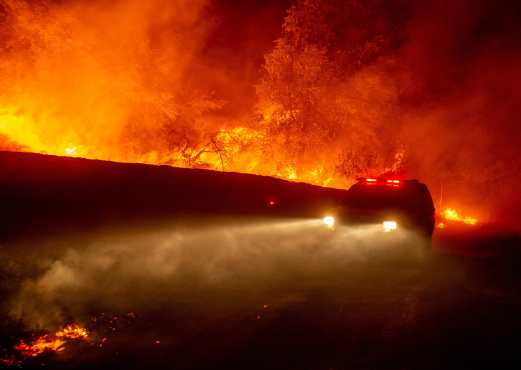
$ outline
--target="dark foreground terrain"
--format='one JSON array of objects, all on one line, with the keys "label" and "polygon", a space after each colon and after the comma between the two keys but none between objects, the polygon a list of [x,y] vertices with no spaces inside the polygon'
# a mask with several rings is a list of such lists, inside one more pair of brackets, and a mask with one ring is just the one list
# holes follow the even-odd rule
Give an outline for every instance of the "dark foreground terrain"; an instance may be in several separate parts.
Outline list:
[{"label": "dark foreground terrain", "polygon": [[[319,218],[341,193],[265,178],[144,166],[126,165],[23,154],[0,153],[2,217],[0,262],[0,367],[33,369],[404,369],[519,368],[521,329],[521,243],[515,233],[484,226],[469,228],[450,227],[435,235],[432,246],[410,233],[383,239],[375,227],[339,227],[333,231],[324,229]],[[79,323],[89,330],[89,340],[67,342],[62,352],[51,351],[35,357],[24,357],[13,348],[22,339],[28,342],[45,333],[50,333],[68,323]]]}]

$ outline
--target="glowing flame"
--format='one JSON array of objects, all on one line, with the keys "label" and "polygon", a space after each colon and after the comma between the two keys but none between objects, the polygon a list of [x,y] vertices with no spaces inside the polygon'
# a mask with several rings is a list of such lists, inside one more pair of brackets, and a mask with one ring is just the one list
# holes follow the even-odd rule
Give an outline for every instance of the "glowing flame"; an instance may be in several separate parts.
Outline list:
[{"label": "glowing flame", "polygon": [[[474,225],[478,223],[478,219],[473,217],[467,216],[461,216],[458,211],[452,208],[447,208],[441,213],[441,217],[445,219],[445,220],[461,222],[468,225]],[[440,228],[444,228],[446,224],[442,223],[441,223],[437,225]]]},{"label": "glowing flame", "polygon": [[28,343],[22,340],[14,348],[24,357],[35,357],[40,355],[45,352],[51,351],[56,352],[64,351],[66,342],[73,340],[88,340],[88,331],[82,326],[75,324],[71,324],[51,335],[46,334],[39,337],[33,341]]},{"label": "glowing flame", "polygon": [[61,338],[73,340],[84,340],[88,338],[88,331],[83,327],[76,324],[71,324],[73,325],[68,325],[61,330],[57,332],[56,332],[55,336]]},{"label": "glowing flame", "polygon": [[64,149],[65,154],[70,155],[68,156],[72,156],[76,155],[77,151],[77,147],[69,147]]},{"label": "glowing flame", "polygon": [[63,340],[49,337],[47,334],[38,338],[31,343],[26,343],[22,340],[19,344],[15,346],[15,349],[21,353],[25,357],[35,357],[43,353],[48,351],[52,351],[59,352],[64,350],[64,346],[65,342]]}]

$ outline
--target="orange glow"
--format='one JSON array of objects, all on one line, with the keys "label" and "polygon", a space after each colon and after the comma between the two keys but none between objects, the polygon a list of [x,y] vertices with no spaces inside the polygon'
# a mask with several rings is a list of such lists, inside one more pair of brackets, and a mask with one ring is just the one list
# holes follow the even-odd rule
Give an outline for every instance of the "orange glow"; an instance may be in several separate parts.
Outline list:
[{"label": "orange glow", "polygon": [[61,330],[57,332],[56,332],[55,336],[60,338],[69,339],[79,339],[83,340],[88,338],[88,332],[85,328],[80,326],[76,324],[71,324],[73,325],[68,325]]},{"label": "orange glow", "polygon": [[441,217],[446,220],[453,221],[461,222],[468,225],[474,225],[478,223],[478,219],[473,217],[467,216],[461,216],[455,209],[451,208],[447,208],[441,213]]},{"label": "orange glow", "polygon": [[[338,97],[322,107],[317,117],[307,117],[304,103],[314,101],[326,87],[337,89],[337,84],[318,89],[304,82],[296,86],[278,85],[276,78],[259,81],[256,99],[243,115],[222,113],[230,102],[216,93],[211,81],[222,81],[225,88],[233,91],[235,81],[229,81],[226,73],[207,67],[210,62],[203,56],[210,29],[202,25],[214,23],[206,21],[208,0],[135,0],[100,2],[81,1],[61,2],[42,0],[40,7],[27,0],[6,0],[0,23],[0,31],[3,42],[0,46],[0,149],[4,149],[123,162],[133,162],[259,174],[324,186],[346,188],[360,175],[383,173],[394,169],[401,164],[401,149],[379,150],[372,132],[376,126],[385,123],[396,97],[392,85],[376,71],[366,69],[348,79]],[[312,53],[296,57],[296,64],[290,60],[290,49],[266,50],[265,72],[276,77],[287,62],[308,67],[296,69],[293,81],[320,81],[323,74],[320,57]],[[304,99],[288,105],[280,93],[304,88],[296,94]],[[353,130],[369,125],[369,129]],[[378,101],[378,110],[372,101]]]},{"label": "orange glow", "polygon": [[76,155],[77,151],[77,148],[75,147],[69,147],[64,149],[65,154],[70,155],[68,156],[72,156]]},{"label": "orange glow", "polygon": [[22,356],[27,357],[35,357],[45,352],[50,351],[59,352],[64,350],[64,346],[65,342],[63,340],[50,337],[46,335],[36,339],[36,340],[29,344],[27,344],[22,340],[19,344],[15,346],[15,349],[20,352]]},{"label": "orange glow", "polygon": [[44,334],[28,344],[23,340],[14,347],[23,357],[35,357],[47,351],[59,352],[64,351],[66,342],[73,340],[88,340],[88,331],[82,326],[75,324],[71,324],[58,331],[53,335]]},{"label": "orange glow", "polygon": [[377,181],[378,180],[373,178],[369,178],[365,180],[366,182],[371,183],[376,183]]}]

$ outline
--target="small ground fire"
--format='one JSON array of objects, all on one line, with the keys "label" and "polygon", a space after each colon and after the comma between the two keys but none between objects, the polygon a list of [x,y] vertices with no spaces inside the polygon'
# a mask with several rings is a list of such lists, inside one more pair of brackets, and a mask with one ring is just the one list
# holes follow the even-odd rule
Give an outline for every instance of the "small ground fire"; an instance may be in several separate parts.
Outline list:
[{"label": "small ground fire", "polygon": [[447,222],[455,222],[464,224],[472,226],[478,224],[478,219],[474,217],[468,216],[460,216],[460,213],[453,208],[445,208],[439,215],[439,222],[437,226],[438,228],[443,229],[447,226]]},{"label": "small ground fire", "polygon": [[6,358],[0,359],[0,362],[9,366],[20,366],[26,358],[37,357],[46,353],[56,352],[61,352],[65,350],[68,343],[72,341],[89,341],[89,333],[84,327],[78,324],[69,324],[52,334],[44,334],[30,340],[20,340],[20,342],[14,346],[16,354]]}]

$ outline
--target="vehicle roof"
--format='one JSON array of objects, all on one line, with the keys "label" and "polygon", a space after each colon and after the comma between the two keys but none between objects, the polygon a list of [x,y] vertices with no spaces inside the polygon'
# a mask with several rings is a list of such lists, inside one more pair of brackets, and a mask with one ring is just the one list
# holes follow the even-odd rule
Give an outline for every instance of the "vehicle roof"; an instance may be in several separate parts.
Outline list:
[{"label": "vehicle roof", "polygon": [[389,184],[384,180],[380,179],[373,183],[368,183],[364,180],[360,181],[356,183],[348,189],[346,197],[346,202],[353,207],[362,208],[383,208],[387,207],[400,208],[423,208],[434,209],[434,206],[431,195],[426,185],[417,180],[400,180],[399,184]]}]

